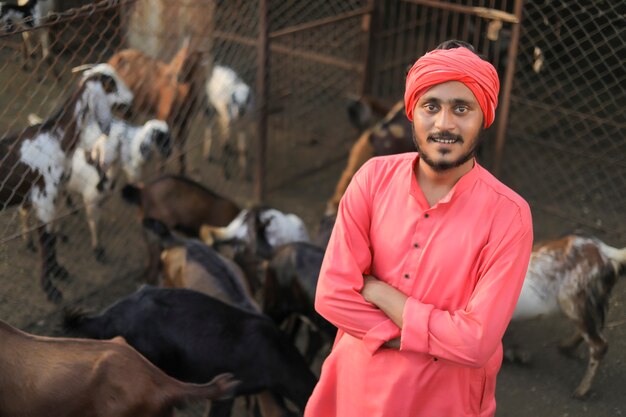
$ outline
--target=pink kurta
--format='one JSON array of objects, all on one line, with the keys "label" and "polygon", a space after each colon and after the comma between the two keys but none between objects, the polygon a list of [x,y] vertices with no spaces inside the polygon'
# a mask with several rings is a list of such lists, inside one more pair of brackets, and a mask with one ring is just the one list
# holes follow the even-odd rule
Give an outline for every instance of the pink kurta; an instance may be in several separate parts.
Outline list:
[{"label": "pink kurta", "polygon": [[[436,417],[493,416],[495,412],[495,383],[502,359],[501,339],[513,312],[528,265],[533,240],[530,208],[524,200],[477,164],[459,180],[447,196],[430,208],[417,182],[413,169],[418,157],[416,152],[371,159],[355,175],[341,202],[336,222],[321,269],[316,298],[316,310],[339,329],[332,351],[324,363],[320,380],[307,405],[304,417]],[[400,329],[379,309],[365,301],[360,294],[366,272],[409,295],[403,313],[404,328]],[[399,336],[401,340],[401,350],[382,348],[383,343]]]}]

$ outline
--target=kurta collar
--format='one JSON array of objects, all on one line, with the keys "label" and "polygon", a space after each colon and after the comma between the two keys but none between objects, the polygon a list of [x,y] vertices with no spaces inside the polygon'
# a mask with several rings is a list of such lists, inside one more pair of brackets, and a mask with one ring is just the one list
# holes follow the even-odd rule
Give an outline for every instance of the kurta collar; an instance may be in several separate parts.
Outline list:
[{"label": "kurta collar", "polygon": [[[450,202],[453,198],[472,186],[476,182],[480,175],[480,171],[483,169],[474,158],[474,166],[469,172],[462,176],[452,188],[433,208],[440,204],[445,204]],[[420,202],[420,204],[425,205],[425,207],[429,207],[426,199],[417,181],[415,173],[415,168],[419,158],[419,153],[416,153],[409,167],[410,184],[409,189],[409,193]]]}]

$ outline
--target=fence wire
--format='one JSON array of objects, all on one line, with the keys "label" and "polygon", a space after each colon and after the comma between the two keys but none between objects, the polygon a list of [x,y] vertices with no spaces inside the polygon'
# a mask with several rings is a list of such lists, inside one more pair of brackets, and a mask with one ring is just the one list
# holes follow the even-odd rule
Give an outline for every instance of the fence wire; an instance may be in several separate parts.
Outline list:
[{"label": "fence wire", "polygon": [[626,207],[626,120],[623,107],[626,102],[626,72],[621,58],[626,51],[626,8],[622,2],[598,2],[590,3],[571,0],[558,2],[525,3],[520,43],[520,54],[517,63],[506,146],[503,158],[503,180],[513,185],[533,206],[536,228],[544,234],[580,229],[622,246],[626,238],[626,227],[623,220]]}]

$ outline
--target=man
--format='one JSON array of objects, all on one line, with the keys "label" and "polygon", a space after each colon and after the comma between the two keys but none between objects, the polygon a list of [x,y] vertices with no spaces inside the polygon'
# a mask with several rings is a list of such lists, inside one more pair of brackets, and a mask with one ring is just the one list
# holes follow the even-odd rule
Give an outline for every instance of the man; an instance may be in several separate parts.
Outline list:
[{"label": "man", "polygon": [[370,159],[355,175],[341,201],[336,222],[321,269],[316,296],[316,310],[339,329],[333,349],[323,365],[320,380],[307,405],[305,417],[430,417],[493,416],[495,412],[495,383],[502,359],[501,339],[515,307],[529,261],[532,243],[531,214],[527,203],[480,166],[473,157],[481,129],[489,127],[494,120],[499,84],[494,66],[480,58],[469,44],[451,40],[418,60],[407,75],[405,97],[407,116],[412,121],[417,152]]}]

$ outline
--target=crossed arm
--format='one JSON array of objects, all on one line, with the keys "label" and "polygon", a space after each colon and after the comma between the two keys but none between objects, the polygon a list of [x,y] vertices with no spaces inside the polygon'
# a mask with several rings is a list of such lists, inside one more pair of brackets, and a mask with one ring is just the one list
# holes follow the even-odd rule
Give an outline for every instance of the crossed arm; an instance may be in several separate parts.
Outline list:
[{"label": "crossed arm", "polygon": [[[361,294],[366,301],[374,305],[384,312],[393,322],[397,326],[402,330],[403,324],[403,313],[406,302],[408,298],[405,294],[395,288],[371,275],[363,275],[364,283]],[[382,344],[384,348],[400,349],[400,337],[396,337]]]}]

